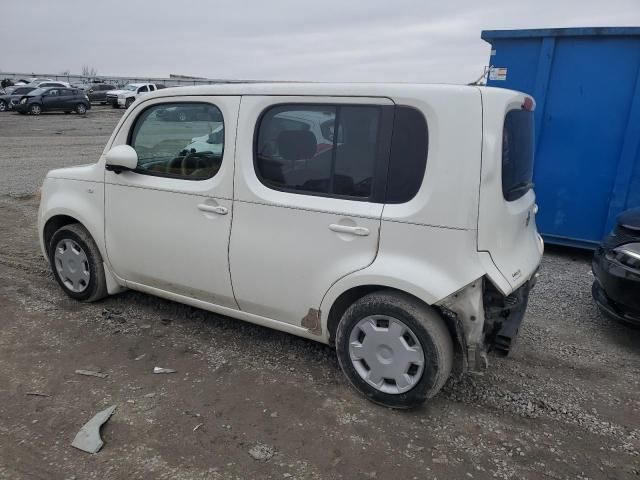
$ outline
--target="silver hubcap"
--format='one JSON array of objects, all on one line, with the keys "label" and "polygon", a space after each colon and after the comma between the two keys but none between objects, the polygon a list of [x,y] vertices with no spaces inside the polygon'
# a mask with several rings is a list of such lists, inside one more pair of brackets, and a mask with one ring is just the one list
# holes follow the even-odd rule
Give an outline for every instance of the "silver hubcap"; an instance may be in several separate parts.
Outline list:
[{"label": "silver hubcap", "polygon": [[32,113],[37,115],[40,114],[40,107],[36,105],[32,107]]},{"label": "silver hubcap", "polygon": [[73,292],[80,293],[84,291],[89,285],[90,277],[89,263],[86,255],[82,248],[74,241],[70,239],[61,239],[56,246],[54,257],[57,272],[60,278],[66,287]]},{"label": "silver hubcap", "polygon": [[349,343],[349,352],[351,361],[355,369],[362,379],[377,390],[389,394],[398,394],[403,393],[413,388],[420,379],[423,373],[425,360],[424,353],[418,339],[408,326],[399,320],[385,315],[373,315],[365,318],[358,322],[351,332]]},{"label": "silver hubcap", "polygon": [[0,102],[0,111],[5,111],[6,107],[6,104],[4,102]]},{"label": "silver hubcap", "polygon": [[83,106],[85,105],[81,105],[79,106],[78,107],[78,111],[80,114],[84,114],[86,110],[87,109]]}]

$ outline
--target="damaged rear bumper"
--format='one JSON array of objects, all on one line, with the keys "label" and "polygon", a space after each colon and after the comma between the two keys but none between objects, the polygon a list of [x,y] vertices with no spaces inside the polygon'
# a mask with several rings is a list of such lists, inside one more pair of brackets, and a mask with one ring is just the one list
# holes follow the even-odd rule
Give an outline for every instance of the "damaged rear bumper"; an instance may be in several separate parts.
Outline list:
[{"label": "damaged rear bumper", "polygon": [[455,333],[463,358],[462,370],[476,371],[485,369],[488,365],[487,352],[493,351],[502,356],[506,356],[514,345],[528,304],[529,294],[535,283],[538,275],[536,271],[527,282],[507,296],[502,295],[487,278],[480,278],[437,304],[440,309],[452,322],[455,327]]}]

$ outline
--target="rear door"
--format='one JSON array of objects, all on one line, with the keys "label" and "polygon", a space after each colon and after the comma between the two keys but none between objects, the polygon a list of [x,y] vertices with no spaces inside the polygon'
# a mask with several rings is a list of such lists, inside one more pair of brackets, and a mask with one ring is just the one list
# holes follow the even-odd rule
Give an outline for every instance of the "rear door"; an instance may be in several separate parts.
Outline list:
[{"label": "rear door", "polygon": [[319,326],[316,313],[324,294],[336,280],[373,263],[377,253],[386,168],[381,167],[388,159],[393,103],[384,98],[266,97],[244,96],[239,119],[234,198],[234,217],[230,246],[230,264],[235,296],[241,309],[247,312],[316,331]]},{"label": "rear door", "polygon": [[542,239],[537,232],[535,218],[537,209],[532,181],[534,154],[534,104],[531,98],[521,93],[501,89],[483,90],[483,139],[480,202],[478,222],[478,250],[488,252],[493,262],[512,288],[517,288],[530,278],[539,265],[543,249]]}]

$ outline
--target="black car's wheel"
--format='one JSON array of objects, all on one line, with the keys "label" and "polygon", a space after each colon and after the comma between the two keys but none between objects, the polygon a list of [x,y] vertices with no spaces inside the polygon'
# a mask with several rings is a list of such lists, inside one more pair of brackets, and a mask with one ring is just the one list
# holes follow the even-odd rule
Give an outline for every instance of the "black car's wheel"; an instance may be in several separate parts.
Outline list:
[{"label": "black car's wheel", "polygon": [[114,103],[111,104],[112,108],[116,109],[120,107],[119,106],[118,104],[114,102]]},{"label": "black car's wheel", "polygon": [[64,113],[66,114],[70,114],[71,112],[72,111],[65,110]]},{"label": "black car's wheel", "polygon": [[86,104],[80,103],[78,104],[77,104],[75,109],[76,113],[81,114],[81,115],[86,114],[87,110]]},{"label": "black car's wheel", "polygon": [[41,105],[37,104],[32,104],[29,108],[29,113],[33,115],[39,115],[43,112],[42,111]]},{"label": "black car's wheel", "polygon": [[54,233],[49,243],[48,250],[50,264],[55,278],[67,295],[77,300],[89,302],[96,301],[108,295],[102,257],[93,239],[89,233],[82,225],[76,223],[63,226]]},{"label": "black car's wheel", "polygon": [[418,406],[440,390],[450,375],[452,369],[454,352],[452,339],[444,321],[438,312],[408,295],[394,291],[379,291],[365,296],[349,307],[341,319],[336,332],[336,347],[339,364],[352,385],[371,401],[387,407],[404,409]]},{"label": "black car's wheel", "polygon": [[3,112],[7,110],[7,103],[3,101],[0,101],[0,112]]},{"label": "black car's wheel", "polygon": [[125,104],[125,108],[127,108],[128,109],[135,100],[136,99],[131,98],[127,98]]}]

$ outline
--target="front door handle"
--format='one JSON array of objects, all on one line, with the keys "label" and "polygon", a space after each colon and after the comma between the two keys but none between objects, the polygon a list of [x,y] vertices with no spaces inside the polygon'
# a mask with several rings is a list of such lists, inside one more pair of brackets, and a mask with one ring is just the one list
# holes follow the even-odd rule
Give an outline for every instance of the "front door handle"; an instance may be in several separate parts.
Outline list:
[{"label": "front door handle", "polygon": [[370,232],[367,228],[359,226],[351,226],[336,224],[332,224],[328,226],[330,230],[338,233],[343,233],[355,235],[360,236],[368,236]]},{"label": "front door handle", "polygon": [[198,204],[198,209],[202,211],[219,214],[220,215],[225,215],[228,213],[228,209],[226,207],[220,206],[216,206],[204,204]]}]

